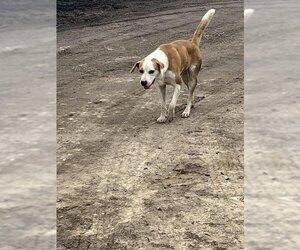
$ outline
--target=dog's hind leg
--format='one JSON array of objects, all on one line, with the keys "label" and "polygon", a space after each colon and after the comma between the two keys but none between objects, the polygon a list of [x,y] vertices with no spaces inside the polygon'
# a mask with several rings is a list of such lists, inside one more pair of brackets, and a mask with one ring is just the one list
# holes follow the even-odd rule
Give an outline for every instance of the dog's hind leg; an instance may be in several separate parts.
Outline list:
[{"label": "dog's hind leg", "polygon": [[187,104],[185,109],[182,114],[182,117],[185,118],[189,117],[191,108],[194,107],[194,93],[197,83],[197,72],[192,70],[190,80],[188,84],[189,93],[187,101]]},{"label": "dog's hind leg", "polygon": [[191,87],[189,93],[191,101],[191,107],[194,108],[194,92],[197,85],[197,76],[198,72],[197,74],[193,74],[192,77],[192,82]]},{"label": "dog's hind leg", "polygon": [[186,85],[188,89],[190,88],[189,84],[190,86],[190,74],[188,70],[184,72],[183,72],[181,76],[183,81]]}]

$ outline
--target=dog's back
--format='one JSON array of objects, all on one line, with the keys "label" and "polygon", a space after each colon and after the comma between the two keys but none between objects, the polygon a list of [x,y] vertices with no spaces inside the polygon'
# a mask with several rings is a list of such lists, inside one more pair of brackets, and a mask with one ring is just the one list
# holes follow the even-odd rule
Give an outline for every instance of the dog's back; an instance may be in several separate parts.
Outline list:
[{"label": "dog's back", "polygon": [[169,70],[173,72],[179,72],[181,73],[185,71],[192,65],[200,70],[201,64],[201,55],[199,47],[201,41],[202,35],[205,29],[210,22],[215,13],[215,9],[210,9],[203,17],[200,22],[191,39],[189,40],[178,40],[171,43],[161,45],[159,48],[165,53],[169,60]]},{"label": "dog's back", "polygon": [[196,44],[189,40],[178,40],[168,44],[164,44],[159,47],[167,56],[169,60],[169,69],[173,72],[183,72],[188,69],[191,65],[201,65],[201,56],[199,47]]}]

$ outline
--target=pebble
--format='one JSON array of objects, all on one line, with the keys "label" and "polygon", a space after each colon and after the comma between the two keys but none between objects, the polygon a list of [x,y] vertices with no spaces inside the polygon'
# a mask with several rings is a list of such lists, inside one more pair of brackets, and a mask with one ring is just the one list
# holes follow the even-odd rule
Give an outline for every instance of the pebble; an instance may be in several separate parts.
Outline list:
[{"label": "pebble", "polygon": [[58,54],[66,54],[71,53],[71,49],[70,46],[62,46],[64,47],[59,47],[58,52],[57,50]]},{"label": "pebble", "polygon": [[94,104],[99,104],[103,102],[100,100],[98,101],[93,101]]}]

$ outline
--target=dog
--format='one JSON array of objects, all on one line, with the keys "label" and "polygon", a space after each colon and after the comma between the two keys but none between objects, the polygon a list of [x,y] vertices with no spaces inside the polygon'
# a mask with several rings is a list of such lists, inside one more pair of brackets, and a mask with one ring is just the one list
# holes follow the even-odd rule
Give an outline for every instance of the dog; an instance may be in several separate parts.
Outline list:
[{"label": "dog", "polygon": [[[194,106],[194,93],[197,83],[197,77],[200,70],[201,69],[202,59],[199,46],[204,30],[210,22],[215,13],[215,9],[210,9],[203,17],[190,40],[179,40],[166,44],[162,44],[153,52],[141,60],[135,63],[130,72],[131,74],[137,67],[142,75],[140,83],[145,89],[149,89],[156,81],[161,94],[161,114],[157,121],[158,123],[162,123],[173,120],[175,116],[175,108],[180,92],[183,83],[185,83],[189,91],[189,93],[186,107],[182,114],[184,118],[189,117],[191,108]],[[166,85],[171,85],[174,89],[172,98],[168,108],[166,102]]]}]

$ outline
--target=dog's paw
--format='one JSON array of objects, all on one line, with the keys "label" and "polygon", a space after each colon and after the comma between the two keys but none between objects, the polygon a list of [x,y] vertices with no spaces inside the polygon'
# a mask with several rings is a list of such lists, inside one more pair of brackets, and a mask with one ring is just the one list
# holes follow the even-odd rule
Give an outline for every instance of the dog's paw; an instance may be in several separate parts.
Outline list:
[{"label": "dog's paw", "polygon": [[174,115],[169,115],[168,117],[168,121],[171,122],[172,122],[175,117]]},{"label": "dog's paw", "polygon": [[172,119],[174,119],[176,115],[175,114],[175,107],[169,107],[169,109],[167,115],[168,113],[167,117],[168,115],[168,121],[170,122],[174,120]]},{"label": "dog's paw", "polygon": [[181,116],[182,118],[186,118],[190,116],[190,111],[188,110],[184,110],[184,111]]},{"label": "dog's paw", "polygon": [[165,123],[167,121],[167,117],[165,116],[160,116],[157,120],[158,123]]}]

